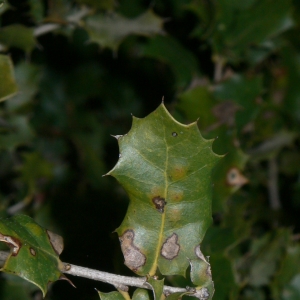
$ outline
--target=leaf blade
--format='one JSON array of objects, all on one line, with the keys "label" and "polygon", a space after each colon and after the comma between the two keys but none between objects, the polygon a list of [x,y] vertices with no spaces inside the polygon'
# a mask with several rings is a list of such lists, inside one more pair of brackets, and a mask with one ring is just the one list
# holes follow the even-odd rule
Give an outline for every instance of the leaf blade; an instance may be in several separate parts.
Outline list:
[{"label": "leaf blade", "polygon": [[143,119],[133,118],[132,128],[127,135],[118,138],[121,156],[117,164],[108,174],[114,176],[122,185],[129,195],[130,202],[126,216],[122,224],[116,231],[118,232],[126,265],[137,274],[154,276],[158,267],[163,275],[179,274],[184,276],[189,263],[188,259],[197,259],[196,250],[211,222],[211,193],[210,174],[212,168],[219,158],[211,149],[212,141],[207,141],[202,138],[196,123],[185,125],[178,122],[170,115],[162,103],[153,113]]},{"label": "leaf blade", "polygon": [[[60,270],[62,269],[62,264],[58,257],[58,253],[62,251],[62,246],[60,240],[60,245],[52,245],[53,241],[53,234],[48,234],[47,230],[41,227],[29,217],[24,215],[17,215],[11,218],[0,220],[0,241],[4,242],[12,249],[2,268],[0,270],[7,273],[17,275],[36,285],[41,289],[44,296],[46,295],[48,283],[53,282],[59,279],[67,279]],[[58,247],[61,251],[57,251]],[[55,235],[57,240],[58,235]]]}]

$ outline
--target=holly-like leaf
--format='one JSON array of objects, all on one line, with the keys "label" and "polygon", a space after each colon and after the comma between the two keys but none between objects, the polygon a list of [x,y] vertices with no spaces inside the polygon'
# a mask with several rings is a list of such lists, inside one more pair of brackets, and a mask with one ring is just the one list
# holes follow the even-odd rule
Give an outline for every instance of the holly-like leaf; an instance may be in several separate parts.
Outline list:
[{"label": "holly-like leaf", "polygon": [[11,60],[9,56],[4,55],[0,55],[0,71],[1,69],[0,76],[0,102],[3,101],[12,96],[17,92],[17,84],[16,84],[13,72],[13,65]]},{"label": "holly-like leaf", "polygon": [[47,291],[48,284],[59,279],[67,279],[61,272],[63,265],[59,258],[59,256],[63,249],[63,241],[61,237],[41,227],[29,217],[24,215],[18,215],[8,219],[0,219],[0,241],[8,245],[12,249],[1,270],[1,271],[20,276],[21,277],[33,283],[41,289],[44,297]]},{"label": "holly-like leaf", "polygon": [[[128,134],[121,136],[117,136],[120,149],[120,158],[116,165],[108,174],[113,176],[120,182],[127,192],[130,198],[130,202],[126,217],[121,225],[117,230],[125,260],[125,264],[137,274],[154,276],[158,268],[163,275],[171,275],[176,274],[185,276],[186,270],[191,261],[192,267],[194,262],[202,261],[203,255],[200,250],[200,244],[208,227],[211,223],[211,169],[220,158],[211,151],[212,141],[203,139],[199,131],[196,123],[185,125],[178,122],[170,115],[162,103],[153,113],[143,119],[133,117],[132,127]],[[197,272],[197,268],[193,269]]]},{"label": "holly-like leaf", "polygon": [[[252,1],[235,1],[235,3],[219,0],[214,7],[215,18],[211,25],[215,29],[212,35],[212,41],[214,52],[221,54],[230,60],[236,61],[242,59],[250,59],[256,63],[263,59],[274,48],[273,43],[274,38],[279,36],[283,32],[292,27],[294,23],[292,16],[292,1],[282,0],[278,0],[275,2],[270,2],[270,0]],[[198,27],[197,33],[202,34],[201,28]],[[211,12],[208,9],[206,13],[209,17]]]},{"label": "holly-like leaf", "polygon": [[299,299],[300,291],[300,286],[294,284],[298,281],[299,283],[300,275],[299,265],[300,263],[300,244],[293,245],[293,244],[287,247],[285,255],[280,264],[279,272],[276,273],[271,286],[272,288],[272,294],[274,299],[285,299],[284,295],[291,291],[289,299]]},{"label": "holly-like leaf", "polygon": [[[194,56],[192,52],[187,49],[182,45],[175,39],[170,36],[161,35],[157,35],[149,40],[145,44],[138,47],[138,52],[141,57],[148,57],[159,60],[167,64],[172,70],[179,88],[183,88],[187,86],[195,75],[198,74],[197,63],[196,57]],[[198,118],[199,116],[195,117]]]},{"label": "holly-like leaf", "polygon": [[147,290],[139,288],[135,290],[132,297],[132,300],[150,300],[149,294]]},{"label": "holly-like leaf", "polygon": [[39,68],[36,66],[27,62],[19,63],[15,68],[15,77],[19,91],[14,97],[7,102],[6,107],[10,112],[19,110],[23,108],[31,102],[38,91],[38,87],[39,81],[41,76],[40,75]]},{"label": "holly-like leaf", "polygon": [[19,277],[9,274],[5,273],[1,277],[6,280],[1,282],[1,299],[13,300],[17,299],[28,300],[32,300],[32,294],[37,292],[40,296],[41,293],[35,285]]},{"label": "holly-like leaf", "polygon": [[19,48],[23,50],[27,53],[29,53],[35,47],[36,43],[36,41],[34,37],[34,30],[23,25],[19,24],[14,24],[1,28],[0,31],[0,43],[5,45],[6,46]]},{"label": "holly-like leaf", "polygon": [[225,204],[226,206],[227,201],[230,196],[244,185],[248,183],[248,179],[244,176],[242,172],[249,157],[238,148],[234,149],[225,156],[221,163],[218,164],[214,170],[213,175],[214,188],[213,195],[213,212],[218,212],[223,211]]},{"label": "holly-like leaf", "polygon": [[248,78],[244,76],[239,75],[235,75],[227,80],[215,86],[214,95],[218,100],[225,101],[231,101],[237,105],[241,109],[237,109],[235,116],[235,120],[238,132],[240,132],[246,125],[254,120],[261,108],[259,101],[255,101],[261,93],[263,85],[262,77],[258,76],[253,78]]},{"label": "holly-like leaf", "polygon": [[115,5],[116,4],[114,0],[104,0],[100,1],[96,0],[76,0],[76,2],[83,5],[87,5],[95,9],[104,10],[113,10],[113,9]]},{"label": "holly-like leaf", "polygon": [[11,6],[7,1],[1,0],[0,3],[0,16],[5,12],[11,8]]},{"label": "holly-like leaf", "polygon": [[153,277],[149,277],[151,278],[148,278],[148,282],[151,286],[153,291],[154,299],[155,300],[160,300],[163,294],[164,280],[165,279],[159,280],[153,278]]},{"label": "holly-like leaf", "polygon": [[107,293],[103,293],[98,291],[98,295],[99,294],[101,300],[126,300],[121,293],[116,291],[114,292]]},{"label": "holly-like leaf", "polygon": [[95,42],[103,47],[107,47],[113,50],[117,50],[122,41],[128,36],[132,34],[147,36],[155,34],[159,34],[163,33],[162,28],[163,20],[149,10],[143,14],[134,19],[130,19],[126,18],[119,14],[105,15],[101,14],[90,16],[85,19],[85,28],[89,34],[91,42]]}]

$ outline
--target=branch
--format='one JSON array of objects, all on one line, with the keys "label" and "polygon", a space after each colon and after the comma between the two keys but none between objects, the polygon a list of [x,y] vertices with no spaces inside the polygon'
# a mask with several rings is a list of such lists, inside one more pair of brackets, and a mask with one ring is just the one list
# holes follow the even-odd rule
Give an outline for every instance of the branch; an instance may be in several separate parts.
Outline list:
[{"label": "branch", "polygon": [[223,70],[225,62],[223,58],[217,55],[213,57],[213,60],[215,64],[214,73],[214,82],[217,83],[221,81],[223,77]]},{"label": "branch", "polygon": [[[147,281],[147,277],[135,277],[123,276],[100,271],[92,269],[74,265],[64,262],[62,272],[66,274],[90,279],[107,283],[112,285],[119,289],[123,290],[127,290],[129,286],[137,287],[152,290],[151,285]],[[203,293],[207,292],[205,287],[199,290],[193,290],[192,293],[190,288],[181,288],[169,286],[164,286],[163,291],[165,295],[172,294],[176,292],[187,293],[186,295],[196,297],[202,300]],[[0,251],[0,266],[2,267],[10,253],[5,251]]]},{"label": "branch", "polygon": [[[36,36],[37,37],[42,35],[53,31],[60,28],[62,24],[56,23],[47,23],[39,26],[34,29],[34,36]],[[67,17],[66,16],[66,20],[69,24],[73,25],[79,23],[83,17],[87,16],[92,11],[86,7],[83,7],[81,10]]]},{"label": "branch", "polygon": [[270,205],[272,210],[279,210],[281,207],[278,185],[278,167],[277,163],[276,158],[270,158],[268,162],[268,188]]}]

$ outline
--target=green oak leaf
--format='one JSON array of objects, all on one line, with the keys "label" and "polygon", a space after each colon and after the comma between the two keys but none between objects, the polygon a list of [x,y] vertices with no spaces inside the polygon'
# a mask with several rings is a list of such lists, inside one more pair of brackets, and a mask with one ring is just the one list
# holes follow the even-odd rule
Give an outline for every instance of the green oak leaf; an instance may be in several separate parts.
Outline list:
[{"label": "green oak leaf", "polygon": [[[182,45],[174,38],[169,35],[157,35],[147,40],[147,42],[142,45],[138,46],[138,52],[140,57],[149,57],[159,61],[161,61],[169,66],[173,73],[177,84],[179,88],[183,88],[190,84],[194,75],[198,74],[197,64],[197,60],[193,53],[187,49]],[[198,115],[195,119],[199,117]]]},{"label": "green oak leaf", "polygon": [[242,172],[249,157],[239,148],[233,148],[215,168],[214,167],[213,176],[214,187],[213,194],[213,212],[218,212],[223,211],[225,207],[230,196],[234,193],[244,185],[248,183],[248,179],[244,176]]},{"label": "green oak leaf", "polygon": [[1,0],[0,3],[0,16],[8,10],[12,8],[12,7],[7,1]]},{"label": "green oak leaf", "polygon": [[[280,299],[281,294],[281,299],[285,299],[283,294],[287,294],[286,291],[292,289],[293,283],[295,283],[298,277],[298,282],[300,278],[300,272],[299,268],[300,262],[300,245],[291,243],[286,247],[286,252],[283,258],[280,263],[279,273],[278,271],[274,277],[271,285],[273,298],[276,299]],[[300,287],[298,283],[297,292],[291,292],[291,299],[300,299],[296,297],[300,295]]]},{"label": "green oak leaf", "polygon": [[121,293],[116,291],[108,293],[103,293],[98,291],[98,293],[100,297],[101,300],[126,300]]},{"label": "green oak leaf", "polygon": [[24,300],[32,300],[32,294],[36,294],[41,297],[41,293],[42,292],[38,291],[38,287],[31,283],[17,276],[12,275],[7,273],[1,275],[2,279],[0,283],[0,299],[11,300],[19,299]]},{"label": "green oak leaf", "polygon": [[215,86],[214,93],[214,97],[218,100],[227,103],[233,102],[237,108],[235,115],[235,121],[239,137],[239,135],[245,127],[249,123],[254,121],[261,109],[261,104],[258,103],[260,102],[255,100],[261,93],[263,89],[263,79],[260,75],[253,78],[248,78],[243,75],[239,75],[235,74],[230,78]]},{"label": "green oak leaf", "polygon": [[[123,222],[117,230],[125,260],[125,264],[132,270],[140,275],[155,275],[158,268],[163,275],[185,275],[188,265],[202,260],[203,256],[199,246],[212,220],[211,213],[211,171],[220,157],[212,152],[212,140],[203,139],[196,123],[185,125],[178,122],[170,115],[162,103],[154,112],[142,119],[134,117],[132,127],[128,134],[121,136],[117,136],[120,150],[120,157],[116,165],[107,175],[112,175],[120,182],[130,197],[130,202],[127,213]],[[196,273],[198,268],[194,268]]]},{"label": "green oak leaf", "polygon": [[[214,9],[214,21],[210,24],[211,28],[206,30],[208,35],[209,30],[213,30],[213,34],[211,34],[211,40],[214,52],[219,54],[231,61],[236,62],[242,59],[255,63],[257,63],[263,59],[275,48],[273,44],[276,37],[293,26],[295,22],[292,15],[293,9],[292,1],[288,0],[278,0],[272,3],[268,0],[254,1],[235,1],[235,5],[231,1],[221,0],[216,2]],[[198,25],[198,29],[193,33],[199,33],[202,39],[203,35]],[[206,14],[210,14],[208,9]]]},{"label": "green oak leaf", "polygon": [[0,43],[5,45],[6,46],[19,48],[23,50],[27,53],[31,52],[35,46],[36,45],[36,41],[34,35],[34,30],[23,25],[19,24],[14,24],[1,28],[0,31]]},{"label": "green oak leaf", "polygon": [[150,300],[149,294],[147,290],[139,288],[135,290],[132,297],[132,300]]},{"label": "green oak leaf", "polygon": [[59,279],[67,279],[62,273],[63,265],[59,258],[59,256],[63,249],[63,241],[61,237],[41,227],[29,217],[24,215],[17,215],[8,219],[0,219],[0,241],[8,245],[11,249],[10,253],[3,266],[0,270],[4,272],[19,276],[33,283],[41,289],[44,297],[47,291],[48,284]]},{"label": "green oak leaf", "polygon": [[154,299],[155,300],[160,300],[163,294],[164,280],[165,279],[159,280],[153,278],[153,277],[149,277],[147,281],[151,286],[153,291]]},{"label": "green oak leaf", "polygon": [[94,9],[105,10],[109,10],[109,11],[113,10],[113,9],[116,4],[114,0],[100,0],[102,1],[94,0],[76,0],[77,3],[80,4],[89,6],[93,8]]},{"label": "green oak leaf", "polygon": [[28,3],[30,9],[29,13],[33,21],[34,21],[37,23],[39,23],[43,21],[44,15],[44,11],[45,9],[43,1],[39,0],[29,0]]},{"label": "green oak leaf", "polygon": [[3,101],[17,93],[17,85],[14,77],[13,66],[12,62],[9,56],[0,54],[0,71],[1,69],[0,76],[0,102]]},{"label": "green oak leaf", "polygon": [[107,47],[113,50],[117,50],[122,41],[128,36],[132,34],[138,35],[149,36],[155,34],[162,34],[163,32],[162,28],[163,20],[156,15],[150,10],[141,15],[134,19],[129,19],[121,15],[117,14],[113,14],[109,15],[105,14],[99,14],[87,17],[85,20],[85,23],[84,27],[88,33],[90,38],[90,42],[95,42],[103,47]]}]

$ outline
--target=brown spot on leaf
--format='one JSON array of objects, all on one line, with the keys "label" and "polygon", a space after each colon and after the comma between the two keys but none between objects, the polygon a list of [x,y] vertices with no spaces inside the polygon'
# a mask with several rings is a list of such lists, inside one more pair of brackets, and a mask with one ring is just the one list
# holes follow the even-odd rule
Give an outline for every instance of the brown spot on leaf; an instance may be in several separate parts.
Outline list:
[{"label": "brown spot on leaf", "polygon": [[146,263],[146,259],[145,255],[140,252],[139,248],[134,245],[134,237],[135,235],[133,230],[128,230],[123,233],[123,234],[119,239],[121,244],[121,248],[124,256],[125,261],[125,265],[129,267],[131,270],[136,271],[142,266]]},{"label": "brown spot on leaf", "polygon": [[186,177],[187,169],[184,165],[179,164],[177,166],[175,163],[174,169],[173,167],[171,171],[170,170],[170,174],[171,180],[176,181],[182,179],[185,175]]},{"label": "brown spot on leaf", "polygon": [[248,183],[248,179],[244,176],[243,175],[238,168],[234,167],[230,169],[229,170],[226,175],[226,183],[231,186],[239,188],[245,184]]},{"label": "brown spot on leaf", "polygon": [[178,256],[178,254],[180,250],[180,246],[178,243],[178,235],[175,233],[174,232],[171,236],[166,239],[162,246],[161,251],[161,255],[165,258],[169,260],[171,260]]},{"label": "brown spot on leaf", "polygon": [[170,189],[168,195],[167,199],[171,201],[169,202],[173,202],[172,203],[181,201],[183,198],[183,191],[175,189]]},{"label": "brown spot on leaf", "polygon": [[64,246],[63,238],[61,236],[54,233],[48,230],[47,229],[47,233],[51,244],[55,252],[59,255],[62,253]]},{"label": "brown spot on leaf", "polygon": [[0,241],[1,241],[7,244],[12,250],[12,256],[16,256],[18,253],[22,245],[20,241],[16,238],[9,236],[2,235],[0,232]]},{"label": "brown spot on leaf", "polygon": [[32,256],[36,256],[36,251],[32,248],[30,246],[30,252]]},{"label": "brown spot on leaf", "polygon": [[155,207],[158,211],[162,213],[164,212],[164,208],[167,203],[164,198],[160,197],[161,196],[157,196],[153,198],[152,199],[153,204],[154,202]]},{"label": "brown spot on leaf", "polygon": [[173,226],[177,226],[175,225],[178,221],[179,223],[182,219],[182,210],[179,209],[175,207],[171,207],[168,212],[168,217],[171,222],[173,222]]}]

